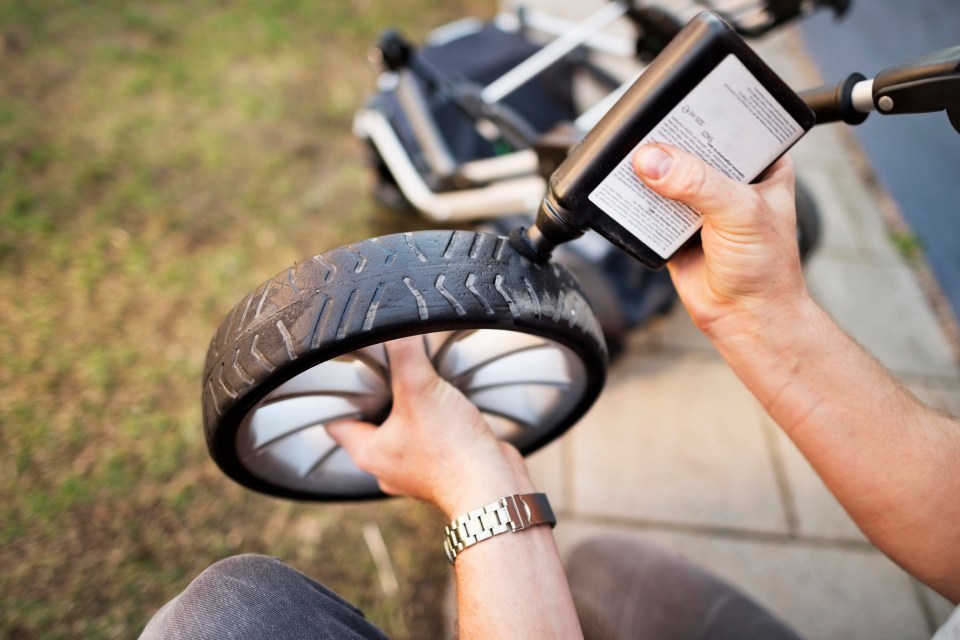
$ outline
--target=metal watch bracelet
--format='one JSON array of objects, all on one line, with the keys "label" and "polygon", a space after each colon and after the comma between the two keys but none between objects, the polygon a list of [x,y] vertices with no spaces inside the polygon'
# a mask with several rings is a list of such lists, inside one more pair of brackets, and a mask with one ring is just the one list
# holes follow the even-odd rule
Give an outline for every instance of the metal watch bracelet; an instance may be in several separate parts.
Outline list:
[{"label": "metal watch bracelet", "polygon": [[444,548],[451,565],[463,550],[479,542],[508,531],[513,532],[520,531],[532,526],[548,524],[552,527],[556,525],[556,519],[546,495],[542,493],[508,495],[497,501],[469,512],[455,519],[445,527]]}]

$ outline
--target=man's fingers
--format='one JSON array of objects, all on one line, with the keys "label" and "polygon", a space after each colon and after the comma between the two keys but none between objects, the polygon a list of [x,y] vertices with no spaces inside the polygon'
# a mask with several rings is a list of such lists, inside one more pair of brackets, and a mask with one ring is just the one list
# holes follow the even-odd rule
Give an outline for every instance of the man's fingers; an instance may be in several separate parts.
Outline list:
[{"label": "man's fingers", "polygon": [[377,431],[377,427],[372,424],[355,420],[343,420],[325,425],[327,432],[336,443],[346,450],[358,467],[365,471],[372,472],[367,453],[371,439]]},{"label": "man's fingers", "polygon": [[700,160],[675,147],[658,143],[639,148],[633,159],[633,168],[640,179],[655,192],[665,197],[682,202],[710,217],[734,212],[747,199],[754,197],[749,187],[733,181]]},{"label": "man's fingers", "polygon": [[395,397],[403,397],[411,393],[421,392],[435,383],[438,377],[432,363],[427,354],[423,336],[413,336],[385,343],[386,350],[390,364],[393,391]]}]

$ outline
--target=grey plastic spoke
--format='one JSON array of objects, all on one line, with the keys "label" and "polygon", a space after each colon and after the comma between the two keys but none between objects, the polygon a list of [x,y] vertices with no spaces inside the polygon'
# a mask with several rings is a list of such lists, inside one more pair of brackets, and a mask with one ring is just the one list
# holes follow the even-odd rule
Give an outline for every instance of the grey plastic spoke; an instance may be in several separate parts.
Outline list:
[{"label": "grey plastic spoke", "polygon": [[[348,497],[369,495],[377,489],[376,478],[356,467],[349,455],[328,436],[323,425],[342,418],[379,420],[391,401],[389,362],[384,344],[377,344],[321,363],[276,387],[246,415],[235,440],[241,462],[256,477],[278,485],[301,491]],[[582,361],[570,350],[554,341],[516,331],[492,329],[467,329],[423,334],[424,343],[437,371],[466,394],[481,409],[496,436],[524,448],[535,446],[583,399],[586,377]]]},{"label": "grey plastic spoke", "polygon": [[385,382],[389,382],[389,364],[388,359],[384,345],[382,343],[363,348],[341,357],[346,358],[352,358],[367,365],[379,378]]},{"label": "grey plastic spoke", "polygon": [[543,347],[554,348],[543,339],[536,336],[517,332],[492,330],[477,331],[467,336],[449,348],[442,361],[438,363],[437,370],[440,375],[448,379],[454,379],[482,366],[491,361],[498,360],[513,353],[530,349],[538,349]]},{"label": "grey plastic spoke", "polygon": [[568,386],[573,378],[573,366],[564,353],[556,349],[544,347],[535,347],[505,355],[496,359],[488,360],[459,376],[450,379],[451,383],[463,390],[471,390],[497,386],[536,384],[541,385]]},{"label": "grey plastic spoke", "polygon": [[247,428],[252,439],[250,445],[254,450],[258,450],[277,440],[312,426],[346,418],[360,418],[363,414],[361,408],[350,398],[331,396],[304,396],[289,399],[262,407],[254,413],[247,424]]},{"label": "grey plastic spoke", "polygon": [[317,465],[319,461],[330,457],[339,446],[327,435],[326,431],[322,425],[315,425],[295,433],[287,438],[278,441],[271,446],[265,460],[258,459],[257,462],[263,464],[268,468],[282,470],[287,475],[300,478],[306,477]]},{"label": "grey plastic spoke", "polygon": [[558,407],[565,404],[562,392],[556,388],[532,386],[526,387],[512,386],[468,392],[467,396],[482,412],[486,412],[512,420],[526,427],[538,429],[553,421],[551,417],[555,414]]},{"label": "grey plastic spoke", "polygon": [[[332,477],[347,477],[359,475],[368,478],[373,478],[368,473],[360,471],[345,449],[338,447],[328,455],[324,464],[315,468],[310,475],[313,477],[325,476]],[[372,481],[376,484],[375,480]]]},{"label": "grey plastic spoke", "polygon": [[487,412],[481,412],[484,418],[490,426],[491,430],[498,438],[512,442],[529,431],[515,421],[502,416]]},{"label": "grey plastic spoke", "polygon": [[438,369],[447,357],[450,350],[477,331],[475,329],[445,332],[438,334],[442,339],[432,341],[428,352],[435,368]]},{"label": "grey plastic spoke", "polygon": [[317,458],[310,467],[301,473],[301,477],[305,477],[309,476],[322,467],[322,465],[328,461],[337,451],[341,449],[340,445],[336,445],[331,447],[324,453]]},{"label": "grey plastic spoke", "polygon": [[364,363],[359,361],[333,360],[314,367],[300,374],[278,387],[266,396],[263,404],[269,404],[281,400],[304,395],[360,395],[383,394],[385,381]]}]

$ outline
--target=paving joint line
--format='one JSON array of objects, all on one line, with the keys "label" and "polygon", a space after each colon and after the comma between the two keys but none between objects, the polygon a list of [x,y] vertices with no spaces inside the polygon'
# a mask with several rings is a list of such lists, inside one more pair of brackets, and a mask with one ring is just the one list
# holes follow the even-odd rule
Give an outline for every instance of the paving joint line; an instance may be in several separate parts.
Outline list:
[{"label": "paving joint line", "polygon": [[561,523],[564,519],[582,524],[615,526],[636,531],[654,531],[670,533],[682,533],[696,536],[717,538],[729,540],[773,544],[785,546],[801,546],[809,548],[842,550],[882,554],[873,545],[865,541],[786,533],[745,529],[739,529],[714,525],[703,525],[638,518],[629,518],[607,515],[581,514],[559,509],[558,514]]},{"label": "paving joint line", "polygon": [[935,634],[939,627],[937,623],[935,614],[929,602],[922,591],[923,585],[917,580],[911,577],[910,581],[911,589],[914,594],[920,609],[923,618],[930,634]]},{"label": "paving joint line", "polygon": [[756,406],[760,416],[760,423],[767,449],[773,469],[775,481],[780,498],[789,535],[799,535],[800,528],[799,517],[795,497],[793,493],[781,447],[777,437],[779,429],[771,420],[758,401]]}]

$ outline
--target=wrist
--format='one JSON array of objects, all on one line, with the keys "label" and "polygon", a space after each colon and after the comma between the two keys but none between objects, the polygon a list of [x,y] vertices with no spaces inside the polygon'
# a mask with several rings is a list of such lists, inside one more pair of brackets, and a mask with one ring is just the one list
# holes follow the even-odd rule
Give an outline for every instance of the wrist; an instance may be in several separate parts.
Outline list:
[{"label": "wrist", "polygon": [[838,339],[845,337],[826,312],[809,296],[805,295],[785,303],[756,309],[723,319],[708,335],[720,354],[770,415],[789,433],[792,424],[822,402],[815,385],[810,385],[810,379],[823,376],[825,367],[830,368],[831,357],[839,348]]},{"label": "wrist", "polygon": [[712,319],[699,325],[704,334],[722,351],[725,345],[751,345],[755,346],[768,345],[774,348],[783,339],[788,339],[792,329],[797,328],[797,323],[808,322],[824,313],[805,289],[762,302],[753,304],[731,303],[728,309],[715,314]]},{"label": "wrist", "polygon": [[505,496],[534,492],[535,488],[521,454],[509,444],[499,443],[502,454],[497,460],[482,464],[465,466],[456,479],[445,483],[443,491],[437,494],[434,504],[441,510],[447,519],[452,519]]}]

